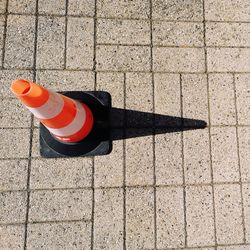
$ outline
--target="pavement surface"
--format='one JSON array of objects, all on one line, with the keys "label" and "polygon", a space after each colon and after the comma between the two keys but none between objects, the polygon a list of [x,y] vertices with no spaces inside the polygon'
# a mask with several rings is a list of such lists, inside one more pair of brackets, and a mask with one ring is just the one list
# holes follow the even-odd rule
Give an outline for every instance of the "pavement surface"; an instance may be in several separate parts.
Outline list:
[{"label": "pavement surface", "polygon": [[[161,250],[165,249],[236,250],[250,250],[250,2],[245,0],[41,0],[0,0],[0,147],[0,250],[32,249],[56,249]],[[17,78],[23,78],[38,82],[54,90],[104,90],[111,93],[114,107],[133,111],[121,112],[112,121],[118,132],[111,155],[85,158],[43,159],[39,156],[38,124],[9,91],[10,83]],[[206,121],[208,125],[205,129],[180,129],[179,120],[174,116]],[[186,120],[188,126],[198,124],[193,120]]]}]

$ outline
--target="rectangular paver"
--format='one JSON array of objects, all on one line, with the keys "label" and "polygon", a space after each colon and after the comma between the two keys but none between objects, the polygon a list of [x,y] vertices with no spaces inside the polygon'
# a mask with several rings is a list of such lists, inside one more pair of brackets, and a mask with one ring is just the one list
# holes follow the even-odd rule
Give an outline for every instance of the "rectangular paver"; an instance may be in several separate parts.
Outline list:
[{"label": "rectangular paver", "polygon": [[27,249],[31,250],[36,249],[83,249],[90,250],[91,240],[91,224],[84,222],[64,222],[60,223],[46,223],[28,224],[27,241]]},{"label": "rectangular paver", "polygon": [[191,46],[202,46],[204,45],[203,36],[203,25],[202,23],[180,22],[158,21],[154,21],[153,24],[153,44],[155,45],[168,46],[184,46],[182,47]]},{"label": "rectangular paver", "polygon": [[238,159],[237,150],[236,133],[236,129],[233,127],[215,128],[214,126],[211,130],[211,149],[212,157],[213,177],[215,182],[239,181],[239,172]]},{"label": "rectangular paver", "polygon": [[184,247],[185,238],[184,223],[184,214],[183,193],[183,189],[180,187],[161,187],[156,189],[156,202],[157,234],[157,247],[160,249],[167,248],[171,248]]},{"label": "rectangular paver", "polygon": [[6,9],[6,4],[7,0],[2,0],[0,3],[0,13],[5,13]]},{"label": "rectangular paver", "polygon": [[94,22],[92,18],[84,18],[70,17],[68,18],[67,35],[67,50],[66,67],[69,69],[93,69],[94,47]]},{"label": "rectangular paver", "polygon": [[7,30],[5,48],[5,55],[4,66],[11,68],[33,68],[34,58],[33,52],[34,53],[35,29],[35,16],[15,15],[8,15],[7,22]]},{"label": "rectangular paver", "polygon": [[30,197],[30,202],[29,221],[33,222],[36,221],[50,221],[73,220],[88,220],[91,218],[92,204],[92,190],[52,190],[50,191],[35,191],[31,192]]},{"label": "rectangular paver", "polygon": [[94,227],[95,227],[94,234],[94,249],[123,249],[123,219],[124,215],[123,206],[123,189],[108,189],[106,190],[96,190],[95,195],[95,204]]},{"label": "rectangular paver", "polygon": [[202,186],[198,187],[192,186],[186,187],[186,193],[187,225],[187,245],[190,246],[215,245],[214,224],[213,204],[212,193],[212,186]]},{"label": "rectangular paver", "polygon": [[102,71],[108,70],[113,71],[150,71],[150,48],[146,46],[109,46],[99,45],[96,50],[97,70]]},{"label": "rectangular paver", "polygon": [[219,246],[218,245],[217,250],[247,250],[249,249],[249,245],[244,245],[246,246],[242,245],[236,245],[232,246]]},{"label": "rectangular paver", "polygon": [[69,0],[68,3],[68,14],[72,15],[76,15],[91,16],[91,17],[94,16],[95,8],[95,7],[92,0]]},{"label": "rectangular paver", "polygon": [[215,206],[216,224],[217,240],[218,244],[232,244],[243,243],[243,236],[242,213],[242,204],[240,192],[240,185],[236,184],[230,184],[226,185],[215,185]]},{"label": "rectangular paver", "polygon": [[40,16],[38,19],[38,26],[37,49],[37,68],[45,68],[49,69],[51,68],[56,69],[60,69],[64,67],[64,61],[65,39],[65,17],[46,17]]},{"label": "rectangular paver", "polygon": [[[3,43],[4,33],[5,17],[4,15],[0,15],[0,46],[1,44],[0,49],[0,59],[2,59],[3,53]],[[0,66],[2,66],[2,60],[0,63]]]},{"label": "rectangular paver", "polygon": [[153,48],[153,65],[154,71],[159,72],[159,71],[174,72],[204,72],[205,70],[204,57],[204,49],[198,48],[168,48],[160,47],[158,48]]},{"label": "rectangular paver", "polygon": [[126,191],[126,245],[127,249],[148,249],[146,248],[152,249],[154,246],[154,197],[153,188],[127,188]]},{"label": "rectangular paver", "polygon": [[210,117],[212,125],[236,125],[235,103],[234,94],[235,96],[234,89],[234,82],[232,74],[209,74],[209,88],[210,110]]},{"label": "rectangular paver", "polygon": [[0,163],[0,189],[1,191],[8,190],[17,190],[26,189],[27,186],[28,162],[27,160],[1,160]]},{"label": "rectangular paver", "polygon": [[38,12],[41,14],[48,14],[52,15],[55,14],[59,14],[63,15],[65,14],[66,4],[66,0],[59,0],[55,1],[51,0],[43,0],[38,2]]},{"label": "rectangular paver", "polygon": [[243,206],[244,212],[245,230],[246,232],[246,242],[249,243],[250,243],[250,185],[249,183],[247,184],[243,184],[242,188],[243,196],[243,202],[244,208]]},{"label": "rectangular paver", "polygon": [[[36,1],[32,0],[9,0],[8,3],[8,12],[10,13],[27,14],[34,14],[36,10]],[[42,2],[41,0],[40,2]]]}]

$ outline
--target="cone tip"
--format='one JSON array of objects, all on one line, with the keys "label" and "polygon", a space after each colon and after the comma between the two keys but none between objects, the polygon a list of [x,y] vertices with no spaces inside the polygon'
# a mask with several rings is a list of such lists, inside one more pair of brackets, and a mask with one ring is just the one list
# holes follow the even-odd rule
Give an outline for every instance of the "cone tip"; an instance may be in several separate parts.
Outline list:
[{"label": "cone tip", "polygon": [[27,80],[22,79],[18,79],[14,81],[11,84],[10,90],[17,96],[22,96],[27,95],[30,91],[31,87],[31,83]]}]

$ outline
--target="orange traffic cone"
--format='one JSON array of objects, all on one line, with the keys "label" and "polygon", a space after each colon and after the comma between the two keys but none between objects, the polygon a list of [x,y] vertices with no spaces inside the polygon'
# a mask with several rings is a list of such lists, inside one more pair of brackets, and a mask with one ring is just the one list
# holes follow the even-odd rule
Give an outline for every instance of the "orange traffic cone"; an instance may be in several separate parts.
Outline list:
[{"label": "orange traffic cone", "polygon": [[[94,124],[94,116],[90,108],[84,102],[84,100],[78,101],[58,93],[50,91],[35,83],[25,80],[15,80],[11,86],[11,90],[19,99],[34,115],[40,121],[43,126],[41,126],[44,132],[42,136],[44,140],[48,145],[51,150],[55,151],[55,155],[50,153],[44,156],[50,157],[53,156],[57,157],[66,155],[73,156],[83,155],[87,153],[86,150],[90,151],[97,147],[100,142],[96,138],[95,134],[89,137],[93,139],[95,144],[91,146],[91,140],[87,141],[88,144],[86,148],[86,142],[84,148],[82,148],[82,143],[87,136],[88,138],[92,131]],[[89,102],[93,104],[93,101]],[[99,105],[101,109],[103,108]]]}]

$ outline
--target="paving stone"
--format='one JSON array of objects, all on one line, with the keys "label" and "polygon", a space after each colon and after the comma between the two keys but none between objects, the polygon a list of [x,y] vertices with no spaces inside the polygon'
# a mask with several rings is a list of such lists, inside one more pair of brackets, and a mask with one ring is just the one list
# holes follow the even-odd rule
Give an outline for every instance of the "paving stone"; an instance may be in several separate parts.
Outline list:
[{"label": "paving stone", "polygon": [[180,0],[154,0],[153,3],[153,18],[162,20],[162,19],[174,21],[174,20],[191,21],[202,21],[203,19],[203,5],[202,0],[188,0],[184,1]]},{"label": "paving stone", "polygon": [[64,0],[55,1],[51,0],[43,0],[38,2],[38,12],[41,14],[59,14],[64,15],[65,13],[66,5],[66,1]]},{"label": "paving stone", "polygon": [[[152,136],[145,137],[131,138],[127,140],[125,145],[126,149],[126,186],[143,185],[153,185],[153,140]],[[129,129],[126,133],[130,133]],[[150,133],[152,131],[149,131],[149,135]]]},{"label": "paving stone", "polygon": [[33,79],[33,75],[32,71],[24,70],[0,70],[0,98],[7,97],[14,97],[10,90],[10,83],[16,79],[26,79],[31,80]]},{"label": "paving stone", "polygon": [[26,208],[27,196],[26,192],[3,192],[1,193],[0,194],[0,222],[1,224],[10,223],[21,223],[25,222],[26,212]]},{"label": "paving stone", "polygon": [[153,44],[155,45],[166,46],[184,46],[182,47],[191,46],[202,46],[204,45],[203,34],[203,23],[179,22],[156,21],[153,21]]},{"label": "paving stone", "polygon": [[167,134],[159,135],[155,135],[155,165],[156,185],[183,185],[183,175],[182,156],[181,133],[169,133]]},{"label": "paving stone", "polygon": [[207,22],[206,25],[206,42],[207,46],[227,46],[238,47],[242,46],[245,47],[250,46],[250,40],[249,42],[250,34],[250,27],[248,23],[221,23]]},{"label": "paving stone", "polygon": [[[126,111],[126,122],[128,127],[147,127],[151,128],[153,124],[153,96],[152,77],[152,73],[127,73],[126,76],[126,108],[128,111]],[[134,110],[130,112],[129,110]]]},{"label": "paving stone", "polygon": [[5,13],[6,11],[6,3],[7,1],[6,0],[2,0],[0,3],[0,13]]},{"label": "paving stone", "polygon": [[34,57],[33,55],[34,51],[35,31],[35,16],[15,15],[8,15],[7,24],[7,30],[5,48],[5,59],[4,63],[5,67],[12,68],[33,68],[33,63]]},{"label": "paving stone", "polygon": [[46,223],[28,224],[27,243],[27,249],[42,249],[46,250],[53,249],[84,249],[88,250],[91,249],[91,224],[84,222],[63,222],[61,223]]},{"label": "paving stone", "polygon": [[183,189],[180,187],[159,187],[156,191],[156,202],[157,236],[157,247],[160,249],[167,248],[171,248],[184,247],[185,238],[184,223],[184,214],[183,193]]},{"label": "paving stone", "polygon": [[250,49],[246,48],[207,48],[208,67],[208,71],[211,72],[250,72],[250,64],[246,63],[249,59],[250,55]]},{"label": "paving stone", "polygon": [[234,84],[233,75],[229,74],[209,74],[209,87],[210,109],[210,117],[212,125],[236,125],[235,105],[234,94],[235,96],[234,89]]},{"label": "paving stone", "polygon": [[246,246],[242,245],[236,245],[232,246],[219,246],[218,245],[217,250],[247,250],[249,249],[249,245],[244,245]]},{"label": "paving stone", "polygon": [[0,163],[0,189],[1,191],[8,190],[19,190],[26,189],[27,185],[27,177],[28,161],[26,160],[1,160]]},{"label": "paving stone", "polygon": [[53,190],[49,191],[34,191],[30,193],[30,198],[29,222],[42,221],[46,221],[77,220],[90,220],[91,216],[92,208],[92,190]]},{"label": "paving stone", "polygon": [[84,18],[68,17],[67,36],[67,52],[66,67],[69,69],[92,69],[94,61],[94,20],[91,18]]},{"label": "paving stone", "polygon": [[214,182],[222,182],[239,181],[239,172],[238,159],[237,150],[236,133],[236,129],[233,127],[211,127],[211,146],[212,158],[213,174]]},{"label": "paving stone", "polygon": [[40,157],[40,153],[39,138],[39,130],[40,129],[36,128],[33,130],[32,143],[32,157]]},{"label": "paving stone", "polygon": [[69,0],[68,3],[68,14],[71,15],[75,15],[92,16],[90,17],[94,16],[94,13],[95,5],[94,5],[92,0]]},{"label": "paving stone", "polygon": [[240,185],[236,184],[230,184],[228,185],[219,185],[215,186],[215,206],[216,222],[217,240],[218,244],[232,244],[243,243],[243,236],[242,213],[242,205],[240,191]]},{"label": "paving stone", "polygon": [[111,189],[103,190],[99,189],[95,191],[95,204],[94,227],[94,249],[123,249],[123,212],[124,214],[123,207],[123,189]]},{"label": "paving stone", "polygon": [[205,68],[204,60],[205,62],[204,53],[204,49],[198,48],[172,48],[157,47],[153,48],[153,65],[154,71],[159,72],[159,71],[174,72],[204,72]]},{"label": "paving stone", "polygon": [[[209,137],[208,128],[203,130],[196,130],[186,131],[183,133],[184,153],[184,164],[185,180],[186,184],[211,183],[211,173],[210,160]],[[202,245],[207,245],[206,243]]]},{"label": "paving stone", "polygon": [[52,68],[55,69],[59,69],[63,68],[64,64],[65,36],[65,17],[46,17],[40,16],[38,19],[38,26],[37,49],[37,68],[39,69],[44,68],[48,69]]},{"label": "paving stone", "polygon": [[172,127],[181,125],[181,120],[177,118],[176,120],[174,117],[181,117],[181,105],[180,82],[180,74],[175,74],[155,73],[153,77],[154,77],[154,111],[159,115],[155,115],[155,124],[156,128],[162,126],[166,127],[167,126]]},{"label": "paving stone", "polygon": [[12,249],[19,250],[23,249],[24,242],[25,226],[23,225],[10,225],[6,226],[2,225],[1,227],[0,225],[0,247],[1,249],[10,250]]},{"label": "paving stone", "polygon": [[206,20],[219,21],[250,21],[250,7],[248,3],[246,1],[242,0],[236,0],[238,1],[232,0],[223,0],[219,1],[213,0],[205,0],[205,16]]},{"label": "paving stone", "polygon": [[182,87],[183,109],[183,118],[194,119],[194,120],[184,120],[184,125],[186,126],[195,127],[199,125],[199,122],[196,122],[195,120],[201,120],[207,122],[208,122],[208,114],[207,91],[207,80],[206,75],[202,74],[186,74],[182,75]]},{"label": "paving stone", "polygon": [[126,195],[126,249],[152,249],[154,246],[154,197],[153,188],[127,188]]},{"label": "paving stone", "polygon": [[243,199],[244,218],[246,234],[246,242],[249,243],[250,243],[250,184],[248,183],[249,184],[244,184],[242,185]]},{"label": "paving stone", "polygon": [[13,127],[17,128],[20,127],[30,127],[31,123],[31,118],[30,111],[24,107],[20,101],[16,99],[0,99],[0,107],[1,105],[0,114],[0,127],[4,128]]},{"label": "paving stone", "polygon": [[124,18],[149,18],[150,14],[150,2],[147,0],[136,0],[132,2],[131,1],[115,0],[98,0],[97,3],[97,16],[99,17],[103,17]]},{"label": "paving stone", "polygon": [[250,181],[249,162],[250,143],[250,128],[248,127],[238,127],[238,131],[239,147],[240,164],[241,170],[241,175],[242,181]]},{"label": "paving stone", "polygon": [[110,46],[98,45],[96,51],[97,55],[96,56],[97,64],[96,66],[99,71],[111,70],[116,71],[145,71],[150,70],[150,48],[146,46]]},{"label": "paving stone", "polygon": [[6,129],[0,129],[0,136],[1,138],[0,143],[1,153],[0,158],[24,158],[29,156],[29,150],[30,130],[28,129],[8,129],[4,128]]},{"label": "paving stone", "polygon": [[30,189],[42,189],[65,188],[76,188],[91,187],[92,181],[92,159],[88,158],[79,158],[65,159],[60,158],[56,159],[33,159],[31,163],[30,184]]},{"label": "paving stone", "polygon": [[237,75],[235,76],[236,94],[237,107],[238,123],[241,125],[250,125],[250,88],[249,84],[250,80],[250,74],[240,74],[242,75]]},{"label": "paving stone", "polygon": [[[5,17],[4,15],[0,15],[0,46],[1,44],[0,53],[0,59],[2,59],[3,53],[3,45],[4,29],[5,21]],[[0,60],[0,66],[2,66],[2,60]]]},{"label": "paving stone", "polygon": [[8,3],[8,12],[11,13],[31,14],[35,14],[36,8],[36,1],[32,0],[9,0]]},{"label": "paving stone", "polygon": [[201,247],[197,248],[188,248],[186,249],[187,248],[182,248],[182,250],[217,250],[213,247]]},{"label": "paving stone", "polygon": [[134,45],[138,44],[139,45],[143,44],[146,45],[150,45],[150,22],[145,20],[124,20],[104,19],[99,19],[97,22],[97,43],[100,44],[104,43],[119,44],[129,44]]},{"label": "paving stone", "polygon": [[187,220],[187,246],[215,245],[214,224],[213,203],[212,190],[212,186],[190,186],[186,188],[186,202],[187,216],[186,214]]}]

